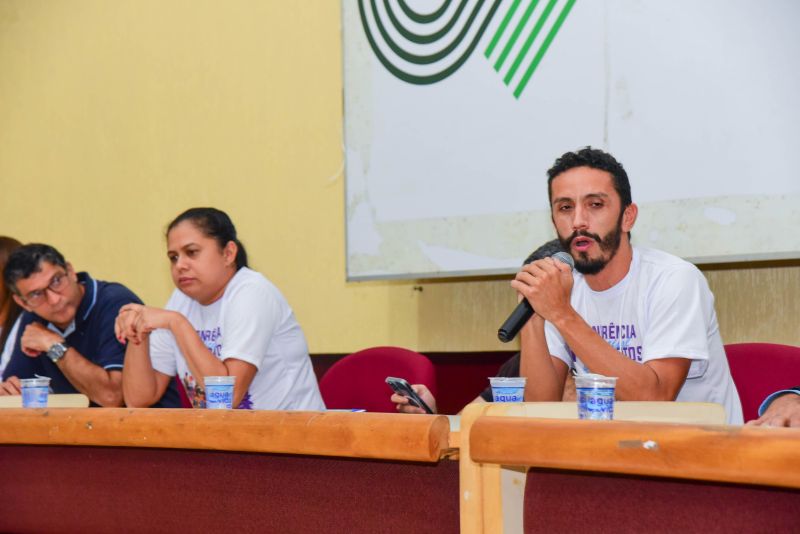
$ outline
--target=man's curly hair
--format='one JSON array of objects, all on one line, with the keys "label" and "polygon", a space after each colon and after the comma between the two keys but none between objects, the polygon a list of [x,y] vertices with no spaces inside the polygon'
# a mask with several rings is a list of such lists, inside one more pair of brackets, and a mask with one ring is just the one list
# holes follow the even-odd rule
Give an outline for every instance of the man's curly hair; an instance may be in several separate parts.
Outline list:
[{"label": "man's curly hair", "polygon": [[623,210],[632,203],[631,189],[627,174],[622,165],[611,155],[601,150],[588,146],[575,152],[568,152],[559,157],[547,172],[548,178],[548,193],[550,202],[552,205],[552,181],[556,177],[567,170],[578,167],[588,167],[608,172],[612,175],[614,187],[620,197]]}]

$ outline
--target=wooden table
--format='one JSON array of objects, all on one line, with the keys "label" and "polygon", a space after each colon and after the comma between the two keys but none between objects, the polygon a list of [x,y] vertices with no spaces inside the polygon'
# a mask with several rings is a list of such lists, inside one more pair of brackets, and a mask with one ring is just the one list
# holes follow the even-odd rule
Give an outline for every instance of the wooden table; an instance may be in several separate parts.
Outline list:
[{"label": "wooden table", "polygon": [[[469,436],[469,460],[481,466],[520,466],[526,478],[523,508],[517,511],[523,522],[520,532],[573,532],[587,530],[594,532],[785,532],[797,530],[800,513],[800,429],[615,421],[589,421],[481,416],[471,425]],[[503,523],[496,495],[487,491],[473,495],[483,512],[465,520],[465,508],[462,502],[462,532],[509,532],[508,522]],[[466,455],[462,441],[461,462]]]},{"label": "wooden table", "polygon": [[[614,496],[625,486],[627,498],[649,493],[653,478],[679,477],[691,481],[669,495],[689,495],[696,483],[716,486],[679,505],[665,498],[670,519],[672,510],[700,510],[694,516],[708,519],[704,506],[738,509],[743,502],[773,503],[774,511],[785,512],[787,503],[797,503],[800,480],[800,430],[726,427],[720,406],[618,403],[618,416],[633,422],[570,421],[575,405],[530,403],[514,405],[472,405],[463,412],[460,434],[450,433],[450,422],[443,416],[362,413],[139,409],[7,409],[0,412],[0,532],[173,532],[178,531],[416,533],[521,531],[523,511],[528,525],[551,531],[582,529],[564,522],[582,510],[592,516],[607,510],[574,507],[593,503],[601,492]],[[518,528],[503,520],[514,503],[501,487],[502,465],[522,480],[513,488],[520,496]],[[615,529],[631,516],[623,514],[607,523]],[[575,498],[578,488],[592,488],[589,498]],[[569,514],[548,513],[567,502]],[[598,478],[597,473],[636,479]],[[680,419],[691,424],[663,423]],[[575,477],[590,471],[589,480]],[[460,462],[448,460],[459,452]],[[540,419],[544,413],[559,419]],[[768,490],[751,491],[756,484]],[[644,422],[651,417],[663,422]]]},{"label": "wooden table", "polygon": [[165,532],[170,531],[273,532],[458,532],[458,462],[440,459],[447,454],[449,426],[446,417],[363,413],[140,409],[47,409],[7,409],[0,413],[0,532]]}]

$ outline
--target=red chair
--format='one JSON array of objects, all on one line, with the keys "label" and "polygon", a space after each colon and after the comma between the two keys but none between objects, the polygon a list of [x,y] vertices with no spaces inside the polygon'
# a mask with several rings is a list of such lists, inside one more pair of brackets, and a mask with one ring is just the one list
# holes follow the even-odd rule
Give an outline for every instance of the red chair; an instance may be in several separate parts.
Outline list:
[{"label": "red chair", "polygon": [[330,409],[364,409],[370,412],[380,412],[391,413],[396,411],[395,405],[390,401],[392,391],[385,382],[387,375],[406,379],[411,384],[425,384],[436,397],[435,368],[427,357],[419,353],[399,347],[374,347],[351,354],[336,362],[322,377],[319,386],[326,407]]},{"label": "red chair", "polygon": [[768,395],[776,391],[797,386],[800,382],[800,347],[767,343],[743,343],[724,345],[732,376],[740,397],[745,422],[758,417],[757,411],[759,406]]}]

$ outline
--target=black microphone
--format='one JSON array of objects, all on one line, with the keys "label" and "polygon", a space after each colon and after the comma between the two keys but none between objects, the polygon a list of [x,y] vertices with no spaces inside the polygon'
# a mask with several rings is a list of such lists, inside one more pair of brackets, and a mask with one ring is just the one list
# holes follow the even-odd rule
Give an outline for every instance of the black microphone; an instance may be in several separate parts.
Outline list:
[{"label": "black microphone", "polygon": [[[510,315],[498,330],[498,336],[499,340],[505,343],[509,342],[514,339],[522,327],[533,315],[534,311],[531,305],[527,300],[523,298]],[[571,255],[565,252],[557,252],[551,256],[554,259],[574,268],[574,261]]]}]

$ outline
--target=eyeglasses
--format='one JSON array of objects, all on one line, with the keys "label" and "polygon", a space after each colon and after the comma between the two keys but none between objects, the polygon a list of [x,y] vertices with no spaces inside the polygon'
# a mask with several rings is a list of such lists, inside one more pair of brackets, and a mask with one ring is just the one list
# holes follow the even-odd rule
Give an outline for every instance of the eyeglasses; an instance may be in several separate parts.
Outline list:
[{"label": "eyeglasses", "polygon": [[68,279],[66,273],[62,272],[55,274],[51,279],[47,287],[37,290],[32,291],[22,298],[31,308],[36,308],[45,302],[46,298],[46,291],[48,290],[58,294],[66,288]]}]

